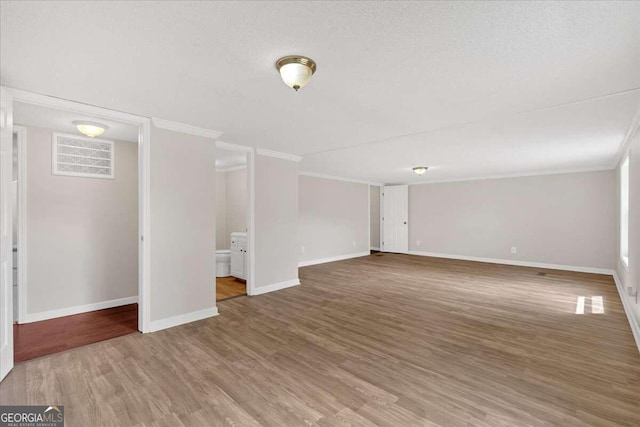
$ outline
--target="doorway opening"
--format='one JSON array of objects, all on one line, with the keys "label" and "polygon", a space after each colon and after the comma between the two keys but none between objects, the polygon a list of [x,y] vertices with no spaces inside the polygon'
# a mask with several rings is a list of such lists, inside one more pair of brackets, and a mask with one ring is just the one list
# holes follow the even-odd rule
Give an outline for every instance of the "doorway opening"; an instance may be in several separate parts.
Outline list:
[{"label": "doorway opening", "polygon": [[216,153],[216,302],[240,296],[247,295],[248,259],[248,169],[248,153],[217,148]]},{"label": "doorway opening", "polygon": [[[142,140],[144,133],[141,124],[117,121],[109,117],[15,98],[13,103],[14,169],[12,188],[14,254],[13,297],[13,338],[14,362],[20,362],[143,330],[144,309],[140,309],[144,257],[140,238],[143,228]],[[76,125],[77,121],[99,122],[105,129],[102,135],[91,137],[80,132]]]}]

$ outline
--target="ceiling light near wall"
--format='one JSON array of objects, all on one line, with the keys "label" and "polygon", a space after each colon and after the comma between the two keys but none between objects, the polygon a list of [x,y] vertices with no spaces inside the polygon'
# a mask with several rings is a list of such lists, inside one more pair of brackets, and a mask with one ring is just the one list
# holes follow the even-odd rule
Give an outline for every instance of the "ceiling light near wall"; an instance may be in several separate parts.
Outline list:
[{"label": "ceiling light near wall", "polygon": [[302,56],[292,55],[280,58],[276,63],[276,67],[280,74],[282,79],[286,85],[297,91],[308,83],[311,77],[316,72],[316,64],[312,59]]},{"label": "ceiling light near wall", "polygon": [[102,135],[107,128],[107,126],[99,123],[87,121],[74,121],[73,123],[76,127],[79,132],[89,137],[96,137]]},{"label": "ceiling light near wall", "polygon": [[424,166],[416,166],[418,167],[413,167],[412,171],[413,170],[417,175],[422,175],[427,171],[428,167]]}]

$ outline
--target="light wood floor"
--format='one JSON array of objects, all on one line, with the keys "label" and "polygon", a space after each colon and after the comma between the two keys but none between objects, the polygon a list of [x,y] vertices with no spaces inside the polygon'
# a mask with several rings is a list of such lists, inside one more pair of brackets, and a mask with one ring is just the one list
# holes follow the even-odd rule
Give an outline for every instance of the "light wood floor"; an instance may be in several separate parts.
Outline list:
[{"label": "light wood floor", "polygon": [[220,301],[242,295],[246,295],[246,282],[242,280],[238,279],[234,277],[217,277],[216,280],[216,301]]},{"label": "light wood floor", "polygon": [[[0,404],[64,404],[68,426],[211,426],[226,425],[249,426],[355,425],[364,426],[640,426],[640,358],[611,277],[409,256],[385,254],[300,269],[301,286],[255,297],[229,299],[218,304],[221,316],[151,334],[129,335],[17,365],[0,386]],[[603,296],[605,313],[592,314],[591,296]],[[577,297],[586,296],[585,315],[575,314]]]}]

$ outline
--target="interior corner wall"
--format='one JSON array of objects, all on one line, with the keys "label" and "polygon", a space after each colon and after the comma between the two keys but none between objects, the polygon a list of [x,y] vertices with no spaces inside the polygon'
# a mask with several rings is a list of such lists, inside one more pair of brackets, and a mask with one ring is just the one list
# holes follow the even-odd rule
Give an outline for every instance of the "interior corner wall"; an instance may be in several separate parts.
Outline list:
[{"label": "interior corner wall", "polygon": [[369,184],[364,184],[300,175],[299,180],[299,228],[300,246],[298,250],[300,262],[309,262],[344,257],[361,256],[370,252],[369,233]]},{"label": "interior corner wall", "polygon": [[26,147],[27,251],[27,316],[35,320],[58,317],[67,309],[85,311],[82,307],[108,303],[116,300],[136,298],[138,294],[138,144],[129,142],[115,141],[115,179],[99,179],[56,175],[52,175],[52,130],[28,126]]},{"label": "interior corner wall", "polygon": [[226,226],[227,222],[227,206],[226,202],[227,196],[227,181],[226,179],[227,173],[220,171],[216,173],[216,249],[229,249],[230,245],[227,238],[227,230]]},{"label": "interior corner wall", "polygon": [[254,293],[260,293],[267,289],[275,289],[295,284],[298,280],[298,162],[256,154],[255,160],[255,204],[254,208],[255,234],[255,264]]},{"label": "interior corner wall", "polygon": [[[615,171],[604,171],[446,183],[414,185],[409,186],[409,250],[418,252],[541,263],[612,270],[615,266],[616,240],[616,212]],[[516,247],[516,254],[511,253],[511,247]]]},{"label": "interior corner wall", "polygon": [[380,250],[380,220],[381,216],[380,211],[381,204],[380,203],[380,187],[376,186],[370,186],[370,249]]},{"label": "interior corner wall", "polygon": [[[620,258],[620,183],[619,179],[620,167],[616,171],[616,185],[617,189],[616,212],[617,216],[616,251],[616,272],[623,288],[621,296],[632,309],[632,315],[640,328],[640,206],[640,132],[637,132],[631,143],[629,157],[629,267],[624,266]],[[636,293],[634,297],[628,296],[628,287]]]},{"label": "interior corner wall", "polygon": [[190,316],[189,321],[216,314],[215,277],[216,208],[215,143],[213,139],[152,127],[151,132],[150,197],[151,233],[150,240],[151,271],[150,318],[152,322],[152,330],[163,328],[153,326],[154,321],[166,326],[184,322],[166,322],[167,318],[182,319]]}]

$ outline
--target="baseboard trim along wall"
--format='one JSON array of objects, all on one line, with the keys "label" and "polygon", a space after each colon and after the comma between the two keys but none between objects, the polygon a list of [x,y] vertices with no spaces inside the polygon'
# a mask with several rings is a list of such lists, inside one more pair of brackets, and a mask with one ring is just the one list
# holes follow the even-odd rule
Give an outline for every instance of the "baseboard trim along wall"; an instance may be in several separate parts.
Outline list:
[{"label": "baseboard trim along wall", "polygon": [[132,297],[129,297],[105,301],[83,305],[75,306],[36,313],[27,313],[24,320],[22,318],[20,323],[29,323],[46,320],[72,315],[110,308],[136,303],[138,303],[138,299],[137,295]]},{"label": "baseboard trim along wall", "polygon": [[284,289],[295,286],[300,285],[300,281],[299,278],[291,280],[258,287],[255,287],[252,296],[254,296],[272,292]]},{"label": "baseboard trim along wall", "polygon": [[380,248],[378,247],[370,247],[370,250],[379,251],[380,251]]},{"label": "baseboard trim along wall", "polygon": [[529,267],[549,269],[569,271],[598,274],[613,275],[615,270],[609,269],[577,266],[543,263],[515,260],[489,258],[470,256],[434,253],[418,251],[409,251],[409,255],[414,255],[441,258],[462,260],[488,263],[509,265]]},{"label": "baseboard trim along wall", "polygon": [[179,315],[150,322],[149,332],[156,332],[165,329],[208,318],[219,315],[218,310],[216,306],[197,311]]},{"label": "baseboard trim along wall", "polygon": [[344,260],[359,257],[366,256],[370,255],[370,250],[365,252],[361,252],[343,255],[332,257],[323,258],[314,260],[302,261],[298,263],[298,267],[304,267],[313,265],[326,263]]},{"label": "baseboard trim along wall", "polygon": [[631,303],[628,298],[629,298],[625,292],[621,281],[618,275],[614,270],[613,276],[616,286],[619,295],[623,305],[624,310],[631,328],[639,353],[640,351],[640,326],[636,320],[633,314],[633,307]]}]

